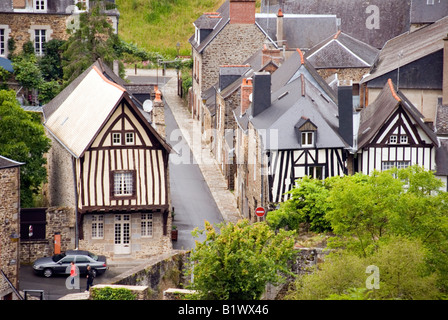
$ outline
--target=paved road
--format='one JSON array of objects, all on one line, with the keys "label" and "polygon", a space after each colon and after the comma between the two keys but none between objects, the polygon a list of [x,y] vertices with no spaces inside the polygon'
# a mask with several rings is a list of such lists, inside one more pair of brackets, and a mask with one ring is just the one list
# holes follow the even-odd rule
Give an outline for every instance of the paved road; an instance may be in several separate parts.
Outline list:
[{"label": "paved road", "polygon": [[[195,240],[203,241],[204,237],[195,238],[190,234],[196,227],[204,229],[204,219],[214,224],[224,221],[222,216],[210,191],[204,178],[199,166],[192,161],[193,155],[187,143],[183,138],[169,105],[165,102],[165,111],[166,133],[167,140],[176,151],[180,153],[179,155],[174,153],[170,155],[170,186],[172,205],[175,210],[175,215],[173,223],[178,229],[178,240],[173,242],[173,249],[179,249],[188,250],[195,247]],[[133,70],[127,70],[127,78],[134,83],[154,83],[158,79],[154,75],[154,70],[138,70],[137,75],[134,74]],[[161,77],[161,70],[159,70],[159,87],[162,88],[171,78],[177,76],[173,70],[167,70],[166,77]],[[190,159],[189,163],[184,163],[187,161],[179,161],[180,156],[184,160],[182,156],[182,150],[188,153]]]},{"label": "paved road", "polygon": [[[204,229],[204,219],[214,224],[224,221],[198,165],[192,162],[192,154],[187,142],[183,140],[178,126],[168,105],[165,109],[165,116],[167,140],[180,155],[174,153],[170,155],[170,181],[172,205],[175,210],[175,215],[173,224],[177,226],[179,231],[178,240],[173,242],[174,249],[182,249],[187,250],[195,247],[195,240],[201,240],[205,237],[193,238],[190,232],[195,228]],[[190,163],[184,163],[179,160],[182,156],[182,152],[189,152]]]},{"label": "paved road", "polygon": [[[44,290],[44,300],[56,300],[68,294],[77,293],[84,291],[86,287],[86,278],[82,275],[80,279],[80,289],[67,289],[65,282],[68,276],[64,275],[56,275],[50,278],[46,278],[35,274],[31,266],[27,265],[21,265],[20,269],[19,288],[20,291],[27,290]],[[93,284],[107,283],[111,279],[134,266],[123,265],[121,266],[110,266],[108,270],[103,274],[96,277]],[[31,294],[34,296],[38,296],[38,294]]]}]

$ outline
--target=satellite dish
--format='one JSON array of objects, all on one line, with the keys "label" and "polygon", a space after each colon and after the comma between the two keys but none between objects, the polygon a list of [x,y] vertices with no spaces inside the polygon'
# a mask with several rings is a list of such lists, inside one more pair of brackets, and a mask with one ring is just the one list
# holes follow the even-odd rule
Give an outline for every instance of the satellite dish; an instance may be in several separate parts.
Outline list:
[{"label": "satellite dish", "polygon": [[253,95],[254,94],[250,93],[248,98],[250,102],[252,102],[253,96]]},{"label": "satellite dish", "polygon": [[153,104],[152,100],[148,100],[150,99],[144,101],[143,106],[144,111],[149,113],[150,112],[151,112],[153,108]]}]

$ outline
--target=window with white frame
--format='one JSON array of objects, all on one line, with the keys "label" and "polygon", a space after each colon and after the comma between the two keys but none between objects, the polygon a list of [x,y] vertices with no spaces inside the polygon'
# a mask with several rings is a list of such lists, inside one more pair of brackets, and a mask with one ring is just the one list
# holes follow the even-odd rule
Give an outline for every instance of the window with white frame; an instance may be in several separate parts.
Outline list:
[{"label": "window with white frame", "polygon": [[121,145],[121,133],[119,132],[113,132],[112,135],[112,144],[115,145]]},{"label": "window with white frame", "polygon": [[119,172],[114,172],[113,179],[114,177],[114,196],[132,196],[134,193],[134,172],[132,171],[117,171]]},{"label": "window with white frame", "polygon": [[301,132],[301,143],[302,147],[310,147],[314,146],[314,132],[310,131],[304,131],[306,132]]},{"label": "window with white frame", "polygon": [[406,135],[400,135],[400,144],[407,144],[408,142],[408,136]]},{"label": "window with white frame", "polygon": [[45,12],[47,9],[47,0],[34,0],[34,11],[39,12]]},{"label": "window with white frame", "polygon": [[395,167],[398,169],[402,169],[406,168],[410,166],[410,161],[383,161],[382,164],[382,169],[383,171],[388,170]]},{"label": "window with white frame", "polygon": [[141,216],[141,236],[144,237],[152,237],[153,235],[153,214],[151,213],[143,213]]},{"label": "window with white frame", "polygon": [[93,215],[92,218],[92,239],[102,239],[104,236],[104,216],[102,215]]},{"label": "window with white frame", "polygon": [[398,142],[398,138],[397,135],[391,135],[389,139],[389,143],[392,144],[396,144]]},{"label": "window with white frame", "polygon": [[35,30],[34,31],[34,42],[35,54],[39,56],[45,55],[46,32],[48,31],[45,29],[37,29]]},{"label": "window with white frame", "polygon": [[126,132],[125,137],[125,141],[126,145],[134,145],[135,143],[135,136],[134,132]]}]

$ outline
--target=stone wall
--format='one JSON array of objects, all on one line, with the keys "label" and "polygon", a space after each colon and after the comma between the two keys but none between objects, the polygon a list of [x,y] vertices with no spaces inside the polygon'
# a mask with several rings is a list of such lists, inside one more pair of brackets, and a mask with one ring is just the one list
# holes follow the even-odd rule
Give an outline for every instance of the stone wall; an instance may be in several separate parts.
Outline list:
[{"label": "stone wall", "polygon": [[[19,249],[20,221],[19,217],[20,197],[20,167],[14,167],[12,168],[0,169],[0,230],[0,268],[5,274],[14,286],[17,287],[19,278]],[[0,274],[0,299],[5,296],[11,294],[12,290]]]},{"label": "stone wall", "polygon": [[148,286],[147,299],[154,300],[163,300],[163,293],[167,288],[180,287],[188,280],[184,278],[184,270],[189,254],[187,251],[176,251],[178,250],[161,255],[159,255],[148,260],[148,262],[142,265],[136,267],[130,270],[125,273],[110,280],[110,284],[119,285],[144,286]]},{"label": "stone wall", "polygon": [[352,80],[354,84],[355,83],[359,83],[364,75],[369,73],[370,69],[368,68],[338,68],[336,69],[318,69],[317,72],[325,79],[333,75],[333,74],[337,74],[339,80],[346,81]]},{"label": "stone wall", "polygon": [[[185,298],[186,293],[191,295],[192,291],[182,289],[191,280],[185,278],[184,273],[187,267],[189,251],[177,251],[151,258],[148,262],[132,269],[110,280],[110,284],[117,285],[144,286],[148,287],[147,299],[154,300],[175,300]],[[323,262],[326,254],[325,250],[320,248],[296,248],[297,255],[290,263],[291,271],[296,275],[300,275],[313,272],[317,264]],[[288,276],[283,284],[276,286],[268,284],[262,299],[269,300],[273,300],[284,294],[294,280],[294,276]]]},{"label": "stone wall", "polygon": [[225,27],[205,49],[202,55],[201,79],[200,84],[202,93],[219,80],[219,67],[222,65],[231,65],[240,64],[261,48],[266,38],[260,29],[254,24],[230,24]]},{"label": "stone wall", "polygon": [[38,14],[28,13],[24,14],[18,13],[0,13],[0,24],[5,25],[10,29],[9,38],[13,38],[15,41],[16,49],[15,53],[19,53],[22,49],[23,44],[28,41],[34,40],[34,33],[29,31],[32,30],[32,26],[44,26],[46,27],[41,29],[47,29],[47,41],[54,39],[61,39],[65,40],[68,39],[68,35],[66,31],[67,23],[71,16],[70,15],[52,14]]},{"label": "stone wall", "polygon": [[72,163],[72,157],[68,151],[47,131],[46,132],[47,137],[51,139],[51,147],[47,155],[47,166],[48,182],[45,186],[46,193],[45,195],[50,206],[54,207],[58,206],[67,207],[76,207],[74,184],[74,179]]},{"label": "stone wall", "polygon": [[153,213],[153,235],[150,237],[142,237],[140,229],[141,227],[141,214],[137,213],[130,213],[130,237],[131,254],[114,254],[114,218],[115,214],[104,214],[104,237],[97,239],[92,238],[92,214],[85,214],[83,217],[83,236],[79,243],[79,247],[83,249],[88,250],[100,255],[105,255],[110,259],[145,259],[149,257],[171,251],[172,245],[170,236],[171,224],[168,218],[167,235],[163,235],[163,218],[162,213]]},{"label": "stone wall", "polygon": [[70,249],[74,249],[75,227],[74,211],[72,208],[62,207],[49,207],[46,212],[46,240],[25,240],[20,242],[20,262],[23,264],[32,264],[37,258],[54,255],[54,235],[59,232],[61,236],[61,251],[65,251]]}]

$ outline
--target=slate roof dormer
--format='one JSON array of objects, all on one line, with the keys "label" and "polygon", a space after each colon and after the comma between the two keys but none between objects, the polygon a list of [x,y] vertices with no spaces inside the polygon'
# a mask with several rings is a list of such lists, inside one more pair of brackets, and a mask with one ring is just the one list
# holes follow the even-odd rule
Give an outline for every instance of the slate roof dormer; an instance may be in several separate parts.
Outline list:
[{"label": "slate roof dormer", "polygon": [[379,52],[379,50],[348,35],[340,31],[339,30],[336,34],[326,39],[306,52],[306,56],[316,69],[327,68],[370,68],[373,64]]}]

